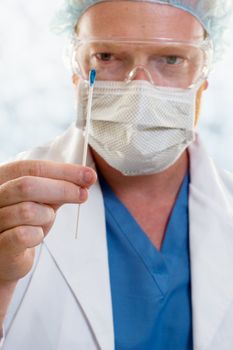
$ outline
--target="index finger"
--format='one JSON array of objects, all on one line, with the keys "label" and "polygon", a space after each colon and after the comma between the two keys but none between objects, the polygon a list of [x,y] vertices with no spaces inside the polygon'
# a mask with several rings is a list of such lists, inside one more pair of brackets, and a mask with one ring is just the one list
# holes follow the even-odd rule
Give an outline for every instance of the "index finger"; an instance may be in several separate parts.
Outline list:
[{"label": "index finger", "polygon": [[21,160],[5,164],[0,166],[0,185],[8,181],[13,180],[20,177],[27,176],[45,177],[46,178],[62,180],[68,181],[83,187],[88,187],[95,182],[97,177],[95,172],[92,168],[86,167],[76,164],[61,163],[52,161],[44,160]]}]

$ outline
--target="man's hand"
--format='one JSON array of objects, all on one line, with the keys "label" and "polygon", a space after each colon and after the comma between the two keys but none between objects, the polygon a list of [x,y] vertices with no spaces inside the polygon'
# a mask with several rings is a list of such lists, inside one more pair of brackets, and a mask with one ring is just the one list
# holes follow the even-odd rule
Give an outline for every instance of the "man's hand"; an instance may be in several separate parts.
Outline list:
[{"label": "man's hand", "polygon": [[15,282],[29,272],[33,264],[35,247],[42,242],[44,237],[50,230],[54,222],[57,209],[65,203],[82,203],[86,201],[88,195],[87,190],[96,180],[96,174],[92,169],[72,164],[54,163],[56,162],[38,160],[32,161],[19,161],[0,166],[0,287]]}]

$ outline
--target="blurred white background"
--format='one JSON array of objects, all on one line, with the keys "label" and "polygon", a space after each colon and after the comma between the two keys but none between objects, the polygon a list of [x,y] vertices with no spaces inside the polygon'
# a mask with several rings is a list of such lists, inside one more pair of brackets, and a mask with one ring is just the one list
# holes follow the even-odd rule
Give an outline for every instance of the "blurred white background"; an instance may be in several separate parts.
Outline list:
[{"label": "blurred white background", "polygon": [[[33,0],[1,0],[0,9],[0,133],[0,162],[5,161],[17,153],[48,141],[58,134],[64,131],[69,124],[75,119],[74,98],[70,73],[64,66],[62,60],[62,53],[65,42],[64,38],[58,37],[49,31],[49,23],[58,4],[58,0],[37,1]],[[210,154],[218,164],[233,172],[233,35],[230,35],[231,39],[229,50],[224,60],[216,65],[209,79],[209,90],[204,94],[201,119],[199,130]],[[232,22],[231,34],[233,34],[233,24]]]}]

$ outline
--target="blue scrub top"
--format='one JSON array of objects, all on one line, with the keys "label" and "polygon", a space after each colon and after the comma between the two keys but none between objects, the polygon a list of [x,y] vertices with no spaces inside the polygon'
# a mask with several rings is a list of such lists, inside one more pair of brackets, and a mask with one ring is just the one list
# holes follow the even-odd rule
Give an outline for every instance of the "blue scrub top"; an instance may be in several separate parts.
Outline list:
[{"label": "blue scrub top", "polygon": [[134,219],[127,209],[115,195],[103,178],[99,176],[104,198],[106,221],[108,252],[112,298],[115,340],[115,350],[122,350],[130,349],[135,350],[192,350],[192,321],[190,275],[189,248],[188,196],[189,176],[185,176],[169,220],[164,240],[160,252],[156,248]]}]

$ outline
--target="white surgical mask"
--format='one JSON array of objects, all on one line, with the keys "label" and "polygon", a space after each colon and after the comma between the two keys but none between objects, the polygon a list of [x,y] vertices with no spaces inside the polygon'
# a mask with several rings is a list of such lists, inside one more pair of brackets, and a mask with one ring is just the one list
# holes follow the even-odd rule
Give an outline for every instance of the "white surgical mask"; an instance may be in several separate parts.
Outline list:
[{"label": "white surgical mask", "polygon": [[[89,140],[89,144],[109,165],[118,170],[125,175],[142,175],[158,173],[168,168],[177,160],[187,147],[194,139],[194,126],[196,94],[198,87],[186,90],[171,88],[159,88],[144,80],[136,80],[129,83],[108,81],[96,81],[94,89]],[[88,85],[83,81],[79,84],[78,91],[77,127],[83,127],[85,124],[88,90]]]}]

